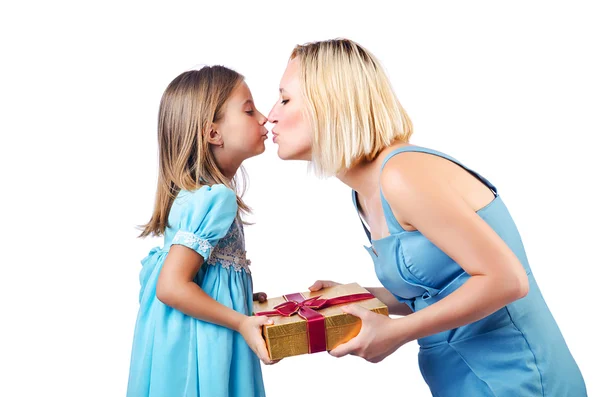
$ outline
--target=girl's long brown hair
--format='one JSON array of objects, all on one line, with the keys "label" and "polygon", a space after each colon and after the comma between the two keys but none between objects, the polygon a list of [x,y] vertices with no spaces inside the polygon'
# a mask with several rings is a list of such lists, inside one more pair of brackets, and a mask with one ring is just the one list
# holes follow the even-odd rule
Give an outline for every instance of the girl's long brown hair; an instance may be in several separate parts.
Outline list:
[{"label": "girl's long brown hair", "polygon": [[[224,176],[218,167],[209,143],[206,138],[212,123],[217,122],[223,117],[223,106],[234,90],[245,78],[238,73],[223,66],[205,66],[199,70],[187,71],[178,76],[169,84],[162,97],[160,105],[158,124],[159,175],[153,214],[149,222],[142,227],[141,237],[163,235],[168,225],[168,215],[174,200],[180,190],[194,191],[204,185],[223,184],[237,192],[236,179],[230,180]],[[248,213],[250,209],[237,194],[238,210]],[[242,168],[242,177],[246,176]]]}]

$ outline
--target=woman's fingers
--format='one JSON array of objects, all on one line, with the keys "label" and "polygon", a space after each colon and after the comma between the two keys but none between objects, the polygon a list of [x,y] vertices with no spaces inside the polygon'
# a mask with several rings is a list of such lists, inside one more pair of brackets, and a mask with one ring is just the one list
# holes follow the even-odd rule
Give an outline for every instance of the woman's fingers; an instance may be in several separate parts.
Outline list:
[{"label": "woman's fingers", "polygon": [[328,280],[317,280],[313,285],[309,287],[310,292],[311,291],[316,291],[320,290],[324,288],[332,287],[340,284],[336,282]]},{"label": "woman's fingers", "polygon": [[329,354],[337,358],[345,356],[349,354],[354,354],[356,350],[360,347],[360,342],[356,337],[345,343],[338,346],[329,352]]},{"label": "woman's fingers", "polygon": [[369,316],[373,314],[372,312],[361,306],[356,304],[352,304],[354,305],[344,306],[340,309],[346,313],[352,315],[361,319],[362,320],[364,320]]}]

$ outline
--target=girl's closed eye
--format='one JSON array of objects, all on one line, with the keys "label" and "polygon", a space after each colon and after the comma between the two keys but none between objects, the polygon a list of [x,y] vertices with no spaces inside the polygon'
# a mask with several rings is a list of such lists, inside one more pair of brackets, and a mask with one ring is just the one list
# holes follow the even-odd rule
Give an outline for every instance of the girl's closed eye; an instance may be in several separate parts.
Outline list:
[{"label": "girl's closed eye", "polygon": [[249,110],[245,111],[245,113],[251,116],[254,115],[254,110],[252,109],[253,110]]},{"label": "girl's closed eye", "polygon": [[283,100],[282,98],[281,104],[285,105],[286,104],[290,101],[287,99]]}]

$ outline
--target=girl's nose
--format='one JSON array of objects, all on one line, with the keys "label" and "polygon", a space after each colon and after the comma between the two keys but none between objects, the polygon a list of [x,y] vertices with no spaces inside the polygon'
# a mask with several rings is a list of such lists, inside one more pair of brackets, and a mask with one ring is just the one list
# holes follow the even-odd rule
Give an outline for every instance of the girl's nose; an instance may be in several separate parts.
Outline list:
[{"label": "girl's nose", "polygon": [[259,120],[259,124],[262,126],[264,126],[268,120],[263,114],[259,112],[260,115]]}]

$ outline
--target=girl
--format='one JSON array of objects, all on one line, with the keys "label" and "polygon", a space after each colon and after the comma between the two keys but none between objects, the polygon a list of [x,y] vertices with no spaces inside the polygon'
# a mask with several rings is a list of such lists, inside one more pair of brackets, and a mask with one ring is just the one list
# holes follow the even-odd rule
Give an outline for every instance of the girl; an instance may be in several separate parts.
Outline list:
[{"label": "girl", "polygon": [[183,396],[219,397],[240,396],[265,396],[259,358],[270,365],[260,326],[270,321],[265,317],[251,317],[253,296],[249,262],[245,257],[244,236],[240,213],[250,210],[236,193],[234,177],[243,160],[262,153],[267,136],[266,119],[255,107],[248,87],[239,73],[221,66],[212,66],[181,74],[171,82],[164,93],[160,104],[158,129],[159,151],[159,176],[154,211],[140,237],[164,235],[164,248],[154,248],[142,262],[140,304],[134,336],[127,396],[131,397],[160,396],[176,397]]},{"label": "girl", "polygon": [[[581,397],[587,394],[580,372],[543,297],[530,268],[518,231],[496,188],[487,180],[449,156],[434,150],[412,146],[408,142],[412,132],[411,122],[398,101],[380,64],[366,49],[349,40],[329,40],[296,47],[281,81],[280,98],[269,115],[281,159],[310,159],[320,174],[336,176],[352,189],[352,197],[372,244],[368,250],[374,262],[377,275],[384,287],[370,290],[388,305],[391,313],[406,316],[395,319],[375,314],[356,306],[350,306],[346,311],[362,319],[362,329],[357,337],[331,351],[332,356],[358,355],[372,362],[381,361],[407,342],[418,339],[421,349],[419,355],[420,369],[434,396]],[[314,291],[335,283],[318,281],[310,288]]]}]

